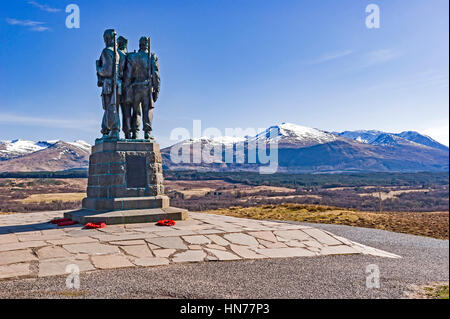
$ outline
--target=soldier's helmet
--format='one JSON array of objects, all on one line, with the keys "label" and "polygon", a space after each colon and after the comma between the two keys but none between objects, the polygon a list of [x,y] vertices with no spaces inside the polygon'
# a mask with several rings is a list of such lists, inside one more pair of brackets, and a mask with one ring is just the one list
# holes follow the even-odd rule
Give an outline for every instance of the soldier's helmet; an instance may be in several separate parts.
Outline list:
[{"label": "soldier's helmet", "polygon": [[140,50],[143,50],[148,49],[148,38],[143,36],[143,37],[140,38],[139,42],[139,46]]},{"label": "soldier's helmet", "polygon": [[114,38],[115,32],[115,30],[113,29],[108,29],[104,32],[103,36],[105,43],[112,43]]},{"label": "soldier's helmet", "polygon": [[119,49],[121,49],[122,50],[127,48],[128,44],[128,40],[122,36],[119,36],[117,41]]}]

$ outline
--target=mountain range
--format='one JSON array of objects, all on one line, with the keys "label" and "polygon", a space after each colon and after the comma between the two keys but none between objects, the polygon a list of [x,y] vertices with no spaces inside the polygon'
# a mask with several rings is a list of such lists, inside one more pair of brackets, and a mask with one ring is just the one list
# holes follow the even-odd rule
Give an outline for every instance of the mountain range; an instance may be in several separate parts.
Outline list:
[{"label": "mountain range", "polygon": [[[289,123],[283,123],[268,128],[255,136],[237,137],[222,136],[214,138],[204,137],[182,141],[170,147],[162,149],[164,169],[191,169],[204,171],[208,170],[223,171],[255,170],[264,165],[257,158],[256,162],[249,161],[249,153],[256,145],[264,147],[270,143],[276,142],[278,153],[278,172],[350,172],[373,171],[444,171],[449,169],[449,148],[441,144],[429,137],[413,131],[398,133],[389,133],[375,130],[359,131],[329,132]],[[53,171],[77,168],[87,168],[90,149],[90,145],[83,141],[70,142],[58,141],[47,141],[35,142],[16,140],[0,142],[0,172],[33,171]],[[198,163],[177,163],[171,160],[170,152],[172,147],[178,150],[192,150],[196,148],[211,152],[212,148],[220,150],[219,160],[208,163],[204,162]],[[238,163],[235,159],[238,149],[245,149],[243,163]],[[233,152],[233,163],[224,163],[226,149]]]},{"label": "mountain range", "polygon": [[366,131],[362,130],[360,131],[347,131],[339,133],[333,133],[335,134],[355,140],[359,142],[374,145],[380,145],[384,146],[389,145],[391,146],[403,144],[406,145],[412,145],[417,144],[445,151],[449,151],[447,146],[443,145],[429,137],[418,133],[414,131],[407,131],[400,133],[386,133],[381,131],[371,130]]},{"label": "mountain range", "polygon": [[[448,170],[449,164],[449,149],[431,138],[416,132],[390,133],[378,131],[362,131],[328,132],[312,128],[289,123],[283,123],[271,127],[253,137],[239,138],[209,138],[205,137],[183,141],[173,146],[180,148],[196,148],[211,149],[214,145],[223,144],[223,150],[234,146],[236,151],[238,147],[245,148],[245,161],[241,164],[236,163],[226,164],[221,161],[210,163],[174,163],[170,157],[170,148],[162,149],[164,168],[175,169],[215,170],[224,171],[255,170],[262,166],[258,161],[254,164],[248,163],[248,150],[257,142],[261,145],[276,142],[278,146],[278,172],[349,172],[372,171],[437,171]],[[225,158],[224,153],[221,160]]]},{"label": "mountain range", "polygon": [[20,140],[0,142],[0,172],[20,172],[43,171],[59,171],[76,168],[87,168],[89,163],[89,157],[91,149],[91,145],[84,141],[66,142],[58,140],[54,141],[42,141],[36,142]]}]

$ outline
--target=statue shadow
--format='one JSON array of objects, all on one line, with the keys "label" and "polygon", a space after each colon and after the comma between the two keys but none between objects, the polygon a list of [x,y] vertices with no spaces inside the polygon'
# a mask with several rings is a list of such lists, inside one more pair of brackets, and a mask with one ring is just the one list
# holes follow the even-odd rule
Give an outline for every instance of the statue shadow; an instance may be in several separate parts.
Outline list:
[{"label": "statue shadow", "polygon": [[84,225],[78,224],[67,226],[59,226],[55,224],[51,224],[50,222],[43,222],[39,223],[22,225],[24,224],[1,226],[0,227],[0,235],[10,234],[13,233],[24,233],[36,231],[56,229],[79,228],[83,226]]}]

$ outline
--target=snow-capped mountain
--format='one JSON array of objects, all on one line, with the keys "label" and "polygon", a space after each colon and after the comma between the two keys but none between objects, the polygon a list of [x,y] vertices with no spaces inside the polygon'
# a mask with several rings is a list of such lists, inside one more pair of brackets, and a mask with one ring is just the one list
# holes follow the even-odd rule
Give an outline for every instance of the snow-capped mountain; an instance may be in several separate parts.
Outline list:
[{"label": "snow-capped mountain", "polygon": [[66,142],[69,144],[73,146],[77,147],[86,151],[89,152],[91,151],[91,147],[93,147],[88,143],[82,140],[76,140],[78,141],[70,142]]},{"label": "snow-capped mountain", "polygon": [[357,131],[351,131],[337,132],[333,132],[335,135],[340,136],[354,140],[362,143],[371,144],[377,139],[379,135],[385,133],[380,131],[374,130],[359,130]]},{"label": "snow-capped mountain", "polygon": [[16,157],[21,156],[41,150],[46,148],[51,145],[49,142],[42,141],[36,142],[17,139],[10,141],[0,141],[0,159],[8,159]]},{"label": "snow-capped mountain", "polygon": [[410,145],[414,143],[398,136],[394,134],[386,133],[382,133],[378,135],[376,139],[371,142],[370,144],[375,145],[385,146],[406,145]]},{"label": "snow-capped mountain", "polygon": [[415,143],[420,144],[434,148],[448,151],[449,149],[448,147],[436,141],[430,137],[419,133],[414,131],[407,131],[397,134],[397,136],[398,136]]},{"label": "snow-capped mountain", "polygon": [[339,136],[316,129],[289,123],[283,123],[279,125],[272,126],[254,136],[247,136],[243,137],[239,136],[235,136],[203,137],[185,140],[174,145],[178,146],[195,145],[201,144],[202,145],[231,147],[234,145],[244,144],[249,147],[253,147],[258,145],[262,145],[272,143],[276,143],[279,145],[288,145],[295,148],[327,143],[338,140]]},{"label": "snow-capped mountain", "polygon": [[75,168],[87,168],[88,166],[91,147],[88,143],[83,141],[67,142],[57,140],[36,142],[28,141],[15,140],[9,141],[1,142],[0,147],[1,151],[0,156],[0,172],[11,172],[20,171],[24,172],[31,171],[57,171]]},{"label": "snow-capped mountain", "polygon": [[223,145],[226,147],[232,146],[235,144],[244,143],[247,139],[243,137],[231,137],[227,136],[209,137],[203,136],[205,137],[194,138],[185,140],[178,143],[175,145],[195,145],[199,144],[204,145]]},{"label": "snow-capped mountain", "polygon": [[298,125],[290,123],[282,123],[282,124],[270,127],[261,133],[258,134],[254,137],[248,139],[249,144],[253,142],[260,143],[268,143],[275,142],[282,145],[289,145],[299,147],[303,147],[332,142],[338,139],[335,135],[313,128]]},{"label": "snow-capped mountain", "polygon": [[[271,127],[254,136],[236,138],[232,137],[204,138],[186,140],[162,150],[163,162],[166,169],[218,170],[222,171],[237,170],[255,170],[263,164],[262,162],[250,162],[248,153],[254,147],[264,147],[271,142],[277,145],[279,172],[320,172],[353,171],[425,171],[448,170],[448,148],[427,137],[418,134],[404,133],[396,134],[377,131],[348,131],[340,133],[331,133],[317,129],[288,123],[283,123]],[[207,154],[211,150],[216,150],[219,145],[223,154],[217,154],[213,162],[202,161],[201,163],[172,161],[171,154],[180,154],[180,146],[191,151],[200,143],[202,150],[209,149],[201,154]],[[244,163],[231,163],[224,161],[231,156],[225,153],[230,146],[244,144],[245,154]],[[233,158],[238,158],[237,147],[233,151]],[[172,153],[173,148],[179,152]]]},{"label": "snow-capped mountain", "polygon": [[448,151],[448,147],[439,143],[428,136],[419,133],[414,131],[407,131],[399,133],[390,133],[374,130],[359,130],[353,131],[335,132],[336,135],[347,138],[352,139],[358,142],[363,143],[374,145],[388,146],[403,145],[420,146],[420,145],[445,151]]},{"label": "snow-capped mountain", "polygon": [[[18,139],[10,141],[0,141],[0,160],[5,160],[30,154],[47,148],[59,142],[64,142],[59,140],[41,141],[36,142]],[[90,152],[91,145],[87,142],[80,140],[72,142],[66,142],[71,145],[85,150]]]}]

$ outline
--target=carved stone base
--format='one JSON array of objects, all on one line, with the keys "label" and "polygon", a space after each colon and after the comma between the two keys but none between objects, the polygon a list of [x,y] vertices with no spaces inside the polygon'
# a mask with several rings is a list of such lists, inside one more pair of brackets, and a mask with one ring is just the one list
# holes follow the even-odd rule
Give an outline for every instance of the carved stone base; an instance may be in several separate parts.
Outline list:
[{"label": "carved stone base", "polygon": [[156,217],[165,217],[176,220],[187,218],[187,211],[176,208],[171,208],[169,204],[169,197],[164,194],[162,167],[162,160],[158,144],[152,141],[144,140],[126,140],[98,139],[93,147],[89,162],[89,172],[87,194],[82,203],[83,210],[79,211],[66,213],[67,217],[82,222],[86,220],[94,220],[105,221],[109,224],[113,221],[119,220],[125,223],[130,222],[154,222]]},{"label": "carved stone base", "polygon": [[169,208],[169,197],[162,195],[157,196],[134,197],[114,198],[84,198],[83,200],[82,207],[85,209],[99,211],[124,210],[137,209],[164,208]]},{"label": "carved stone base", "polygon": [[164,195],[163,177],[162,170],[162,160],[158,144],[143,140],[134,141],[124,140],[110,141],[112,140],[98,140],[96,145],[92,147],[92,152],[89,161],[89,173],[87,193],[87,198],[98,198],[105,199],[131,197],[139,197]]}]

